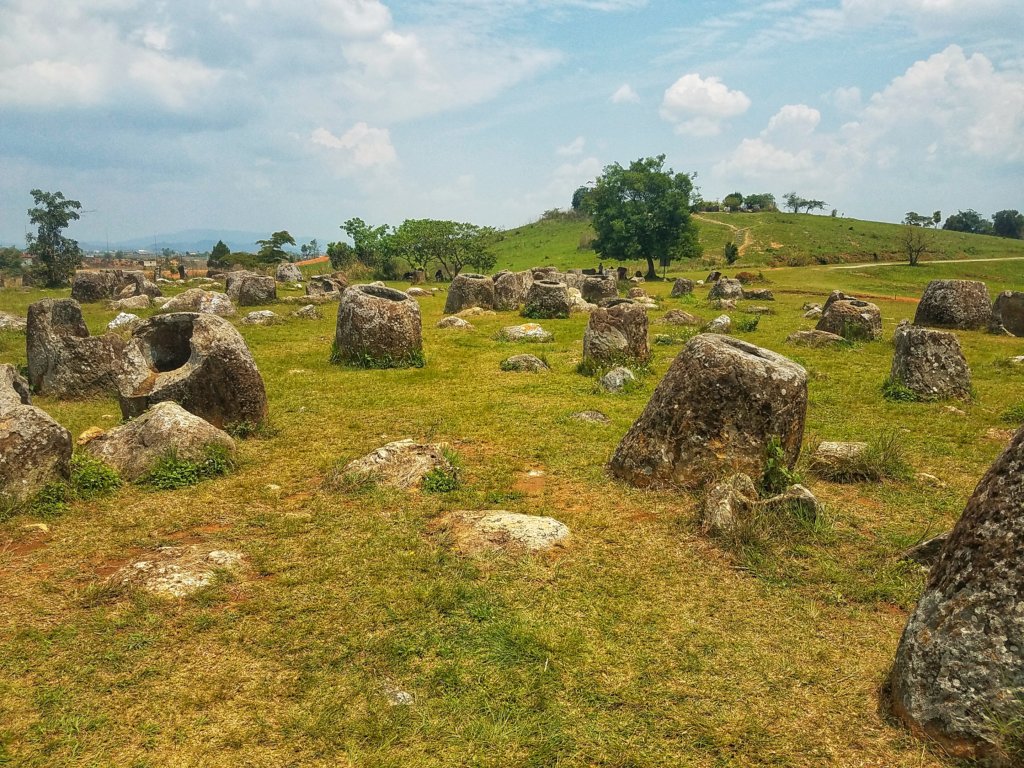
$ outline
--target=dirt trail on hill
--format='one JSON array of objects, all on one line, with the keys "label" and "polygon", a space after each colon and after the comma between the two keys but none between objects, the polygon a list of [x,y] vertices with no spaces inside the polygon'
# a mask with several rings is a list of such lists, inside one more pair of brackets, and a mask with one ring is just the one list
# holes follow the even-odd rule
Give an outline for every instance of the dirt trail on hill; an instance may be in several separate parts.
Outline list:
[{"label": "dirt trail on hill", "polygon": [[738,227],[729,223],[707,218],[695,213],[691,217],[708,224],[726,227],[732,231],[737,242],[739,256],[742,257],[751,244],[750,240],[747,236],[751,227]]}]

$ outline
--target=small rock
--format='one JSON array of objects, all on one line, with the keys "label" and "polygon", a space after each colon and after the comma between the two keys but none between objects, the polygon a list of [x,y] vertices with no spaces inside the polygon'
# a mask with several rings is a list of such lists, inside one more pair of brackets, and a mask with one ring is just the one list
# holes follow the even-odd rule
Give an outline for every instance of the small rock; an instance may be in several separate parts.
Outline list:
[{"label": "small rock", "polygon": [[678,309],[674,309],[667,312],[662,318],[662,322],[670,325],[691,326],[698,326],[702,324],[701,319],[687,312]]},{"label": "small rock", "polygon": [[196,592],[212,583],[218,569],[237,570],[242,564],[245,556],[240,553],[226,550],[204,550],[198,546],[184,547],[161,547],[154,552],[152,557],[128,565],[115,572],[109,579],[113,585],[125,587],[134,587],[161,597],[181,598]]},{"label": "small rock", "polygon": [[532,552],[547,550],[564,544],[570,532],[567,526],[554,518],[515,513],[500,510],[491,512],[456,512],[453,516],[456,523],[456,540],[462,549],[482,548],[497,549],[520,549]]},{"label": "small rock", "polygon": [[945,488],[945,483],[936,476],[932,474],[924,472],[919,472],[914,476],[918,482],[940,488]]},{"label": "small rock", "polygon": [[441,319],[435,326],[442,329],[458,329],[469,330],[475,327],[469,322],[460,317],[452,315]]},{"label": "small rock", "polygon": [[415,700],[412,694],[394,687],[387,686],[384,690],[384,694],[388,702],[392,706],[412,706]]},{"label": "small rock", "polygon": [[352,475],[364,477],[385,485],[404,490],[418,486],[426,474],[436,469],[450,472],[454,469],[444,453],[444,446],[440,444],[419,444],[409,438],[391,442],[360,458],[349,462],[342,471],[342,475]]},{"label": "small rock", "polygon": [[714,299],[709,301],[709,305],[713,308],[718,309],[735,309],[737,305],[735,300],[729,299]]},{"label": "small rock", "polygon": [[76,445],[80,446],[84,446],[92,440],[102,435],[106,432],[102,427],[93,426],[84,430],[79,436],[76,441]]},{"label": "small rock", "polygon": [[748,314],[759,315],[767,315],[774,314],[775,310],[769,307],[761,306],[754,306],[744,309]]},{"label": "small rock", "polygon": [[621,393],[629,383],[637,381],[632,371],[623,367],[616,367],[609,371],[599,380],[599,384],[602,389],[610,393]]},{"label": "small rock", "polygon": [[920,542],[904,551],[899,558],[913,561],[926,568],[931,568],[937,560],[951,532],[947,531]]},{"label": "small rock", "polygon": [[462,318],[471,317],[484,317],[497,316],[495,311],[474,306],[455,313],[455,316]]},{"label": "small rock", "polygon": [[811,330],[795,331],[786,338],[786,342],[799,346],[804,346],[816,348],[841,345],[846,343],[846,339],[839,335],[827,331]]},{"label": "small rock", "polygon": [[501,370],[506,371],[529,372],[543,372],[549,370],[549,366],[534,355],[526,354],[522,354],[509,357],[500,364]]},{"label": "small rock", "polygon": [[723,314],[714,319],[705,328],[706,333],[727,334],[731,331],[731,318],[727,315]]},{"label": "small rock", "polygon": [[803,316],[804,318],[809,319],[820,319],[823,313],[823,309],[816,307],[807,311]]},{"label": "small rock", "polygon": [[304,319],[318,319],[322,317],[321,313],[314,304],[307,304],[292,313],[293,316]]},{"label": "small rock", "polygon": [[4,330],[25,331],[27,327],[27,320],[9,313],[0,311],[0,330]]},{"label": "small rock", "polygon": [[757,491],[749,475],[739,473],[713,486],[704,499],[701,524],[704,533],[716,533],[733,529],[741,517],[757,499]]},{"label": "small rock", "polygon": [[511,326],[503,328],[498,335],[498,339],[502,341],[528,341],[547,342],[553,340],[553,336],[550,332],[546,331],[537,323],[526,323],[516,326]]},{"label": "small rock", "polygon": [[110,302],[108,305],[110,309],[118,310],[135,309],[148,309],[152,303],[152,298],[146,294],[138,294],[122,299]]},{"label": "small rock", "polygon": [[116,330],[124,328],[130,328],[142,321],[140,317],[131,313],[121,312],[106,325],[109,330]]},{"label": "small rock", "polygon": [[963,410],[954,406],[948,405],[944,407],[944,411],[950,414],[963,417],[967,416],[967,413]]},{"label": "small rock", "polygon": [[280,324],[284,322],[282,318],[276,313],[271,310],[257,310],[249,313],[242,318],[241,323],[247,325],[252,325],[267,326]]},{"label": "small rock", "polygon": [[856,479],[863,455],[868,448],[868,444],[864,442],[843,442],[827,441],[819,444],[811,459],[811,469],[818,475],[827,479]]},{"label": "small rock", "polygon": [[1024,355],[1020,356],[1011,357],[1009,361],[1011,365],[1020,366],[1024,366]]},{"label": "small rock", "polygon": [[608,424],[612,421],[604,414],[599,411],[593,410],[588,410],[572,414],[570,418],[580,421],[591,423]]}]

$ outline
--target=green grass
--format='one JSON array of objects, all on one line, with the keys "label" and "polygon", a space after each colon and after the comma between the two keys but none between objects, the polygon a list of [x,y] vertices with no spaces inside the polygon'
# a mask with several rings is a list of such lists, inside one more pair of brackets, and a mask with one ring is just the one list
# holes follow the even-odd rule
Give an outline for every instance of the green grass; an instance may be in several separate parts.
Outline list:
[{"label": "green grass", "polygon": [[[964,417],[944,412],[942,404],[886,401],[879,388],[891,367],[889,343],[854,343],[839,349],[795,348],[784,341],[793,330],[814,327],[799,308],[834,289],[877,296],[886,340],[931,277],[994,276],[989,288],[1020,287],[1019,262],[833,269],[823,266],[762,269],[778,301],[743,338],[799,360],[809,373],[805,450],[819,440],[869,440],[886,424],[898,436],[908,466],[943,480],[933,487],[900,473],[880,483],[841,484],[804,474],[828,514],[812,521],[792,516],[770,521],[773,541],[732,552],[699,534],[697,498],[685,492],[635,490],[611,479],[603,468],[681,347],[653,344],[650,372],[624,394],[610,397],[577,372],[586,317],[542,321],[556,338],[543,346],[552,370],[543,376],[501,376],[500,360],[536,346],[495,342],[499,328],[522,322],[513,312],[474,318],[475,331],[454,335],[436,329],[446,296],[421,298],[425,359],[423,368],[362,369],[328,363],[335,319],[331,304],[321,318],[264,328],[239,326],[266,381],[273,431],[239,443],[235,471],[160,494],[130,483],[88,500],[63,496],[56,511],[22,511],[0,522],[0,570],[5,596],[0,618],[0,758],[14,765],[609,766],[882,766],[933,768],[956,766],[879,716],[877,693],[924,578],[895,558],[907,545],[952,526],[981,475],[1006,443],[1002,414],[1019,405],[1024,372],[1005,365],[1021,341],[977,332],[958,332],[977,392]],[[170,601],[106,590],[106,575],[157,547],[180,542],[243,551],[247,567],[234,579],[193,598]],[[403,437],[450,444],[461,458],[457,488],[439,492],[347,487],[325,481],[335,467]],[[569,546],[553,555],[460,554],[443,522],[453,511],[498,509],[557,517],[573,530]],[[117,425],[121,413],[113,396],[77,402],[38,397],[34,401],[73,433]],[[668,299],[671,282],[645,285],[663,304],[650,312],[651,333],[689,334],[658,322],[668,309],[683,306],[709,321],[705,286],[691,300]],[[574,265],[560,254],[575,241],[564,237],[518,254],[518,264]],[[25,335],[0,331],[0,360],[25,364]],[[44,292],[3,290],[0,305],[19,314]],[[87,304],[85,318],[96,334],[116,313]],[[610,425],[583,424],[568,417],[588,408],[607,414]],[[385,693],[395,687],[416,695],[412,707],[390,707]],[[706,268],[681,264],[677,274],[703,278]],[[285,317],[293,306],[270,306]]]},{"label": "green grass", "polygon": [[188,459],[180,457],[172,450],[160,458],[148,472],[137,481],[141,485],[156,490],[177,490],[195,485],[201,481],[227,474],[234,466],[234,461],[222,445],[209,445],[202,459]]}]

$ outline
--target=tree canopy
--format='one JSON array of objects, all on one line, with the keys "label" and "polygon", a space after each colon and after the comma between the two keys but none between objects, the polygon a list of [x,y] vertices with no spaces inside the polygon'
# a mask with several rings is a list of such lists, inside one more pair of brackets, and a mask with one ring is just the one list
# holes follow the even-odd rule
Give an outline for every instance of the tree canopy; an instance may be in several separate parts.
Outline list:
[{"label": "tree canopy", "polygon": [[998,212],[992,215],[994,233],[1001,237],[1017,239],[1024,239],[1024,215],[1013,209],[1006,209]]},{"label": "tree canopy", "polygon": [[34,270],[36,277],[48,287],[60,287],[68,284],[75,271],[81,264],[81,250],[76,240],[64,237],[61,232],[73,221],[80,219],[81,202],[74,200],[66,199],[60,191],[52,193],[34,189],[30,192],[36,206],[28,210],[30,222],[37,227],[37,233],[27,235],[28,251],[36,260]]},{"label": "tree canopy", "polygon": [[814,199],[806,199],[798,195],[794,191],[784,194],[783,199],[787,208],[790,208],[792,212],[798,213],[802,207],[808,214],[813,210],[823,210],[827,204],[825,201]]},{"label": "tree canopy", "polygon": [[260,261],[266,263],[272,263],[284,261],[291,261],[292,257],[283,249],[284,245],[296,245],[294,238],[289,232],[283,230],[275,232],[267,239],[256,241],[260,247],[257,256]]},{"label": "tree canopy", "polygon": [[643,259],[647,261],[649,278],[656,277],[655,261],[666,267],[674,259],[698,256],[702,253],[697,240],[697,228],[690,215],[691,176],[664,168],[665,155],[637,159],[626,168],[616,163],[606,166],[586,199],[597,235],[593,247],[602,258],[626,261]]},{"label": "tree canopy", "polygon": [[225,268],[230,266],[230,257],[231,253],[229,248],[222,240],[218,240],[211,250],[207,263],[208,267]]},{"label": "tree canopy", "polygon": [[976,211],[972,209],[968,209],[964,211],[959,211],[955,214],[950,215],[943,224],[943,230],[954,231],[977,234],[993,234],[993,225]]}]

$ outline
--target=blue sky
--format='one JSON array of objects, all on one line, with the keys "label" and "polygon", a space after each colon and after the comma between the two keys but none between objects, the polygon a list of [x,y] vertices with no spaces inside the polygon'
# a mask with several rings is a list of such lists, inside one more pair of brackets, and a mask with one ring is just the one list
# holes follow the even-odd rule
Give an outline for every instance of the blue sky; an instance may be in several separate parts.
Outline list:
[{"label": "blue sky", "polygon": [[567,206],[574,188],[596,177],[605,165],[663,153],[673,169],[695,172],[704,197],[715,199],[734,190],[812,196],[852,217],[898,222],[906,211],[1024,209],[1024,3],[1016,0],[774,0],[705,3],[650,0],[311,0],[296,4],[285,0],[0,0],[0,242],[23,244],[31,189],[59,190],[81,201],[86,212],[69,233],[82,240],[104,241],[193,228],[290,232],[341,240],[340,223],[355,215],[377,225],[426,216],[508,227],[531,221],[546,209]]}]

